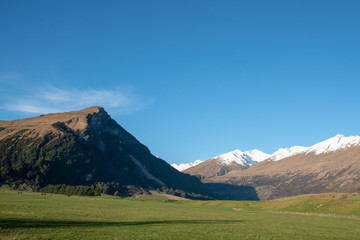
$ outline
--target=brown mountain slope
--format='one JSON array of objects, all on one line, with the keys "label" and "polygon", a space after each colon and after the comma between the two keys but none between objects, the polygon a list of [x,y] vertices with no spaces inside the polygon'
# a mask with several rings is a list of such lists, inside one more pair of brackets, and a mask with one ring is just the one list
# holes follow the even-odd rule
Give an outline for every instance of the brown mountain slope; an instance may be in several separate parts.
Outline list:
[{"label": "brown mountain slope", "polygon": [[349,148],[325,154],[315,155],[312,153],[304,154],[300,154],[277,161],[265,161],[244,170],[235,170],[221,176],[203,179],[203,182],[222,183],[244,186],[252,186],[256,188],[258,195],[260,199],[271,199],[302,194],[314,193],[337,192],[360,192],[360,146],[354,146]]},{"label": "brown mountain slope", "polygon": [[185,170],[183,172],[191,175],[199,177],[201,179],[207,178],[211,178],[217,176],[221,176],[233,170],[242,169],[243,169],[247,168],[235,162],[231,162],[233,163],[227,165],[221,164],[219,164],[219,158],[215,157],[201,163]]},{"label": "brown mountain slope", "polygon": [[111,118],[102,107],[91,107],[83,110],[64,113],[48,114],[36,117],[11,121],[0,121],[0,183],[18,183],[41,187],[51,184],[88,185],[99,183],[115,182],[120,185],[131,185],[150,189],[164,186],[175,189],[180,189],[186,192],[205,193],[206,189],[197,178],[177,171],[163,160],[153,156],[147,147],[141,143]]},{"label": "brown mountain slope", "polygon": [[55,130],[52,125],[57,122],[65,122],[66,126],[74,131],[78,131],[82,132],[85,131],[88,124],[87,120],[88,116],[100,112],[102,108],[94,106],[78,111],[67,112],[61,113],[52,113],[35,117],[29,118],[10,121],[0,121],[0,127],[7,130],[3,131],[0,131],[0,140],[19,131],[22,131],[27,129],[31,131],[28,137],[41,137],[46,135],[55,131],[59,134],[63,134],[63,131]]}]

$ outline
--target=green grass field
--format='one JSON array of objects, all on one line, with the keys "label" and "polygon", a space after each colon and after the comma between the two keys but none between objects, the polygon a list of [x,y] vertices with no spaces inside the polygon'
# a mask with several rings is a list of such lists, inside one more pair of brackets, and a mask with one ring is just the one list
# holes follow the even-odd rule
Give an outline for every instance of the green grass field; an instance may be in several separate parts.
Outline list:
[{"label": "green grass field", "polygon": [[[312,196],[291,198],[265,202],[209,201],[170,201],[159,199],[123,199],[115,197],[92,197],[55,195],[26,192],[19,194],[14,191],[0,191],[0,239],[165,239],[360,239],[360,200],[358,196],[349,195],[345,197],[328,195],[320,197]],[[292,214],[279,214],[280,211],[299,212],[310,212],[338,214],[330,217],[320,216],[308,216]],[[347,218],[342,215],[352,215],[355,217]],[[232,208],[242,209],[237,212]]]}]

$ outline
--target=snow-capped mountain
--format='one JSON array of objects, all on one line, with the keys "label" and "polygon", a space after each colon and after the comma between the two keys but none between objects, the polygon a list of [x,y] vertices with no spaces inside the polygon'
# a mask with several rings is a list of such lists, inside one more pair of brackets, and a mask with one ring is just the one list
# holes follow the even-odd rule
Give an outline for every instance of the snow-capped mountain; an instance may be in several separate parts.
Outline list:
[{"label": "snow-capped mountain", "polygon": [[313,153],[317,155],[325,153],[333,152],[341,149],[345,149],[352,146],[356,145],[360,145],[360,136],[352,136],[346,137],[343,135],[338,134],[338,135],[309,147],[298,146],[294,146],[289,148],[281,148],[272,154],[268,154],[256,149],[243,152],[237,150],[217,156],[216,158],[221,158],[218,164],[227,165],[231,163],[231,162],[235,162],[244,165],[250,166],[264,160],[269,159],[273,161],[277,161],[294,155],[300,154],[304,154]]},{"label": "snow-capped mountain", "polygon": [[196,160],[196,161],[189,163],[180,163],[179,165],[175,164],[172,164],[170,165],[179,171],[182,171],[189,168],[197,165],[203,162],[202,160]]},{"label": "snow-capped mountain", "polygon": [[305,154],[312,153],[316,155],[332,152],[350,147],[356,145],[360,145],[360,136],[352,136],[346,137],[340,134],[321,142],[309,147],[296,146],[289,148],[281,148],[277,151],[271,155],[270,160],[276,161],[292,156],[299,154]]},{"label": "snow-capped mountain", "polygon": [[[312,153],[317,155],[330,152],[336,151],[341,149],[345,149],[351,146],[360,145],[360,136],[352,136],[346,137],[340,134],[321,142],[309,147],[298,146],[294,146],[289,148],[281,148],[272,154],[268,154],[256,149],[250,150],[243,152],[238,149],[212,158],[207,161],[216,159],[216,163],[222,166],[227,166],[231,164],[240,164],[241,166],[248,167],[260,162],[268,159],[272,161],[278,161],[282,159],[287,158],[299,154],[304,154]],[[189,168],[198,165],[204,161],[199,160],[194,161],[196,162],[176,164],[170,164],[172,166],[180,171],[183,171]]]},{"label": "snow-capped mountain", "polygon": [[256,149],[251,150],[244,152],[241,151],[237,149],[236,150],[214,157],[218,159],[217,162],[221,165],[228,165],[234,163],[241,164],[239,165],[246,166],[250,166],[264,160],[269,158],[271,155],[268,154]]},{"label": "snow-capped mountain", "polygon": [[[233,169],[222,175],[208,177],[204,174],[202,175],[198,168],[196,173],[192,168],[188,169],[188,174],[193,172],[197,175],[204,176],[201,180],[206,183],[229,184],[243,186],[251,186],[256,189],[257,195],[260,199],[267,200],[283,197],[301,194],[335,192],[351,193],[360,191],[360,136],[349,136],[338,135],[309,147],[302,147],[298,146],[280,149],[273,154],[270,159],[261,162],[244,169]],[[222,194],[230,194],[223,191]]]},{"label": "snow-capped mountain", "polygon": [[306,147],[298,146],[294,146],[290,148],[281,148],[272,154],[270,156],[270,160],[275,161],[277,161],[291,156],[306,151],[307,148]]},{"label": "snow-capped mountain", "polygon": [[[244,152],[241,151],[237,149],[235,150],[227,153],[211,158],[213,160],[217,159],[216,160],[217,164],[221,165],[222,166],[226,166],[232,164],[238,164],[242,166],[247,167],[252,165],[269,158],[271,155],[265,153],[259,150],[255,149]],[[189,163],[182,163],[178,165],[176,164],[171,164],[171,166],[175,168],[179,171],[183,171],[187,169],[198,165],[199,164],[205,162],[201,160],[196,160],[196,161]]]}]

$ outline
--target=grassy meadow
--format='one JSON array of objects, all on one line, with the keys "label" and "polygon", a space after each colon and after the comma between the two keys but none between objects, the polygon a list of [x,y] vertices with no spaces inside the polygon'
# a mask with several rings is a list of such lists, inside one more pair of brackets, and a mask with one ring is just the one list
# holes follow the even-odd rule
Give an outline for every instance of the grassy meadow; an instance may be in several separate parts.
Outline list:
[{"label": "grassy meadow", "polygon": [[[95,197],[55,195],[30,192],[24,192],[20,194],[15,191],[0,191],[0,239],[130,239],[360,239],[360,195],[342,194],[308,195],[265,202],[237,201],[172,201],[164,199],[146,198],[148,199],[132,198],[125,199],[107,196]],[[329,214],[329,216],[317,215],[301,215],[293,213],[318,213]]]}]

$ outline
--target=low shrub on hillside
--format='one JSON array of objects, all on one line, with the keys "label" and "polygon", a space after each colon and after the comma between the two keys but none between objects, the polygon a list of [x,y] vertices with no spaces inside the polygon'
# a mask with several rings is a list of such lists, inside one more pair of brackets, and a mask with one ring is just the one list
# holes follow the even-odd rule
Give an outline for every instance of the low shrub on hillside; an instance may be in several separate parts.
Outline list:
[{"label": "low shrub on hillside", "polygon": [[42,191],[40,192],[59,194],[64,194],[69,196],[72,195],[95,196],[97,196],[101,194],[95,190],[94,186],[86,186],[80,185],[74,186],[62,184],[59,185],[48,185],[40,190]]}]

